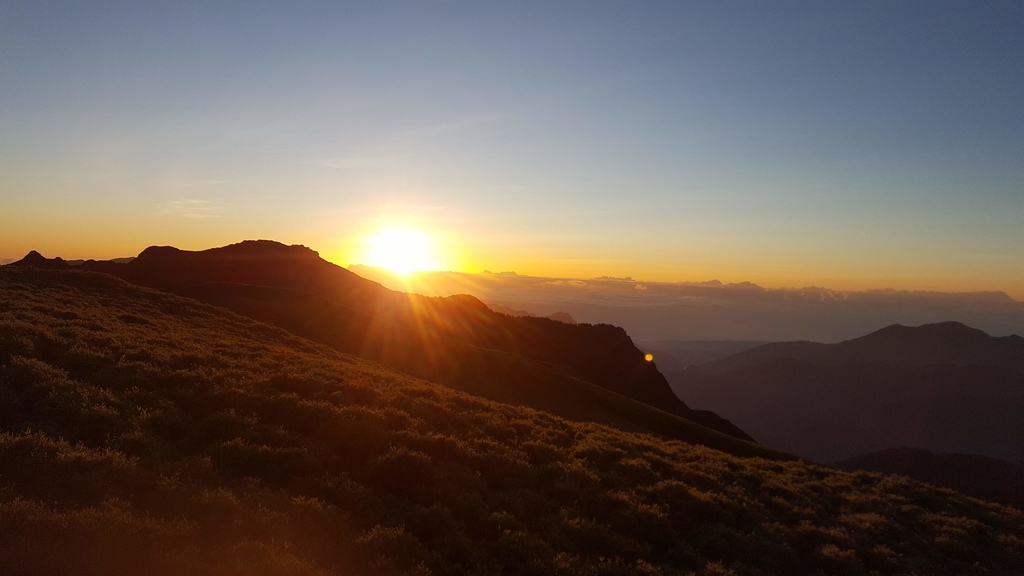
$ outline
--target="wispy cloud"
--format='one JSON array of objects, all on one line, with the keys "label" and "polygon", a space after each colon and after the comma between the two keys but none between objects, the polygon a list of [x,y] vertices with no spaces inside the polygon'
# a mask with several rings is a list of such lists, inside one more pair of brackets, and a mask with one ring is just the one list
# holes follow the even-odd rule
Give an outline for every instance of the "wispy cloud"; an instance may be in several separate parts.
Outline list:
[{"label": "wispy cloud", "polygon": [[165,215],[176,216],[195,219],[206,219],[219,218],[223,216],[223,208],[211,201],[194,199],[182,199],[178,200],[173,200],[162,203],[159,207],[159,213]]}]

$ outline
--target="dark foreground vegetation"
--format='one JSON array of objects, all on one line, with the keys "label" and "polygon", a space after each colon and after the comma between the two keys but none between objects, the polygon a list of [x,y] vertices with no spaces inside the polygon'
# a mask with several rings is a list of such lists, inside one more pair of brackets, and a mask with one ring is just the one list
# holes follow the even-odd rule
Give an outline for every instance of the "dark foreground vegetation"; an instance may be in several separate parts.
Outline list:
[{"label": "dark foreground vegetation", "polygon": [[706,448],[589,423],[574,423],[528,408],[501,404],[411,378],[229,312],[101,275],[0,267],[0,565],[4,574],[438,574],[581,575],[660,574],[1019,574],[1024,564],[1024,514],[907,480],[866,473],[847,473],[793,460],[742,458]]},{"label": "dark foreground vegetation", "polygon": [[959,454],[936,454],[926,450],[904,447],[875,452],[831,464],[843,470],[865,470],[905,476],[937,486],[947,487],[971,496],[1024,509],[1024,464],[979,455]]}]

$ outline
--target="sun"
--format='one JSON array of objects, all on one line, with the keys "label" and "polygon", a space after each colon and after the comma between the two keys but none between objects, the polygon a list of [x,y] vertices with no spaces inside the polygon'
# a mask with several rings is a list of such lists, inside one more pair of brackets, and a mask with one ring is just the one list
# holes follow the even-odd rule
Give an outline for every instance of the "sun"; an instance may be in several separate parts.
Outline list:
[{"label": "sun", "polygon": [[389,227],[375,233],[367,239],[368,247],[366,255],[366,264],[387,269],[402,276],[406,276],[413,272],[437,269],[437,265],[431,253],[431,242],[427,235],[419,231],[407,228]]}]

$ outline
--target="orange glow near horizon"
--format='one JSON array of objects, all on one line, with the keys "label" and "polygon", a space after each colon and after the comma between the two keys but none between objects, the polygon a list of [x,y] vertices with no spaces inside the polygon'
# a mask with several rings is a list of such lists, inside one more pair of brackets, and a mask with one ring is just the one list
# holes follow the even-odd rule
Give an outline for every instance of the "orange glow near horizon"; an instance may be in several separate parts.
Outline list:
[{"label": "orange glow near horizon", "polygon": [[[882,290],[938,292],[949,293],[1002,292],[1017,300],[1024,301],[1024,281],[1008,280],[1008,271],[997,269],[985,270],[979,269],[968,275],[938,273],[923,266],[918,269],[910,267],[901,268],[896,264],[886,261],[879,262],[875,268],[837,265],[829,266],[821,265],[801,267],[789,263],[769,259],[759,262],[746,261],[736,262],[724,261],[718,265],[704,261],[695,263],[643,260],[633,261],[590,259],[552,259],[507,257],[491,263],[454,271],[473,273],[489,270],[493,272],[510,271],[527,276],[575,279],[590,279],[604,276],[621,278],[630,277],[638,283],[653,283],[700,282],[717,280],[725,284],[749,282],[768,289],[819,287],[842,292]],[[473,261],[483,261],[482,257]]]},{"label": "orange glow near horizon", "polygon": [[[301,234],[248,234],[227,230],[201,235],[192,230],[146,234],[134,229],[110,227],[109,234],[95,235],[83,227],[70,224],[61,229],[45,229],[46,233],[31,235],[26,224],[0,231],[0,261],[21,259],[32,249],[49,258],[98,259],[133,257],[149,245],[169,245],[188,250],[202,250],[245,240],[246,236],[276,238],[287,244],[301,244],[320,252],[325,259],[343,266],[362,264],[390,269],[404,278],[413,272],[441,270],[468,273],[513,271],[524,276],[587,279],[603,276],[631,277],[639,283],[720,281],[724,283],[752,282],[769,289],[817,286],[838,291],[890,289],[912,291],[961,292],[1002,291],[1017,300],[1024,301],[1024,281],[1014,277],[1012,271],[981,266],[970,274],[936,273],[924,265],[900,269],[895,263],[882,260],[876,266],[830,265],[801,266],[770,259],[736,262],[724,259],[717,265],[706,260],[693,262],[647,259],[632,261],[617,259],[562,259],[532,252],[541,248],[519,244],[506,248],[502,243],[473,235],[473,243],[449,227],[440,229],[423,220],[388,215],[356,228],[351,236],[339,238],[324,231],[312,238]],[[372,250],[378,235],[392,229],[411,232],[403,242],[403,233],[389,232],[379,241],[381,245]]]}]

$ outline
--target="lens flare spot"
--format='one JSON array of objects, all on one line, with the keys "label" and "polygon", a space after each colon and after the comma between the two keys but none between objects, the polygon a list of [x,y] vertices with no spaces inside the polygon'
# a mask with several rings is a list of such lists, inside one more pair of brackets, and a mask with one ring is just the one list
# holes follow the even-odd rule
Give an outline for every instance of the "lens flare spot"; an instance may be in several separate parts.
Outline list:
[{"label": "lens flare spot", "polygon": [[652,362],[654,358],[653,354],[649,353],[647,353],[646,355],[645,353],[644,359],[648,362]]}]

